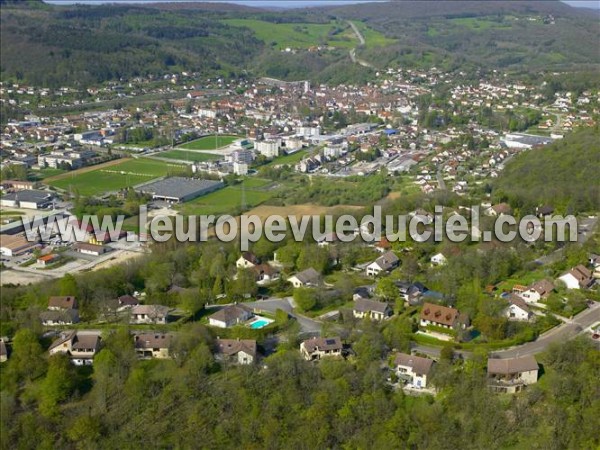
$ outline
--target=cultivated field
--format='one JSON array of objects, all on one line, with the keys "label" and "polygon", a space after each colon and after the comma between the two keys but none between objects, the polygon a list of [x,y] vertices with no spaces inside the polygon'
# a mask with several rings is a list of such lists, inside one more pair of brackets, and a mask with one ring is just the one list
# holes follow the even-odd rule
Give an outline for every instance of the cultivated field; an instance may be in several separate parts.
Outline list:
[{"label": "cultivated field", "polygon": [[184,170],[185,166],[178,164],[172,164],[146,158],[113,161],[109,164],[89,167],[59,175],[45,180],[48,185],[67,191],[76,191],[82,195],[99,195],[103,193],[117,191],[124,188],[134,186],[168,174]]},{"label": "cultivated field", "polygon": [[212,136],[207,136],[182,144],[178,146],[179,149],[190,150],[213,150],[225,147],[231,144],[239,138],[238,136],[222,135],[210,135]]}]

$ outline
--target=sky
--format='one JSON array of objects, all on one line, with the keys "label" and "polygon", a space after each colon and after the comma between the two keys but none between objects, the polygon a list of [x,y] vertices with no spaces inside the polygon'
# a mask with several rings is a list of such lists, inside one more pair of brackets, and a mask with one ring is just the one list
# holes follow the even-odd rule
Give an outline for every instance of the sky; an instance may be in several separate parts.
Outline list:
[{"label": "sky", "polygon": [[[383,0],[78,0],[44,0],[48,3],[63,4],[84,3],[88,4],[109,3],[153,3],[159,1],[165,2],[190,1],[214,1],[241,4],[260,7],[267,6],[271,7],[292,8],[323,5],[328,6],[334,4],[344,4],[365,3]],[[580,7],[596,9],[600,9],[600,0],[561,0],[565,3],[575,7]]]}]

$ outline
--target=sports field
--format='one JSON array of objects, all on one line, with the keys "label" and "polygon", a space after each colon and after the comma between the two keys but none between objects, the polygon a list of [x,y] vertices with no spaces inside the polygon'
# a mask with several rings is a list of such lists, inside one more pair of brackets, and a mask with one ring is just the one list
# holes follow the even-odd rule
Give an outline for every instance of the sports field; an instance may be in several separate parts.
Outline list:
[{"label": "sports field", "polygon": [[129,159],[110,165],[104,165],[96,169],[90,167],[66,173],[48,180],[47,184],[54,187],[88,196],[101,194],[115,191],[149,181],[156,178],[185,170],[185,166],[178,164],[172,164],[146,158]]},{"label": "sports field", "polygon": [[210,135],[212,136],[207,136],[182,144],[178,146],[179,149],[196,150],[213,150],[225,147],[231,144],[240,137],[228,135]]},{"label": "sports field", "polygon": [[176,150],[171,150],[154,154],[154,156],[163,158],[179,160],[184,161],[203,162],[215,160],[219,159],[219,155],[212,155],[208,153],[203,153],[195,151],[190,151],[178,149],[174,149]]}]

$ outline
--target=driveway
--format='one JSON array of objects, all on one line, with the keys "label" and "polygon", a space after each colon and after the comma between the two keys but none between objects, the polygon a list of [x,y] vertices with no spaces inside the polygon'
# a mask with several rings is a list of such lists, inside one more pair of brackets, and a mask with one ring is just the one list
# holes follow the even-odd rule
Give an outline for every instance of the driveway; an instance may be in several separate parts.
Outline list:
[{"label": "driveway", "polygon": [[300,325],[302,332],[308,334],[320,333],[322,326],[320,322],[294,312],[294,303],[292,297],[287,297],[283,298],[270,298],[265,300],[261,300],[253,302],[244,303],[244,304],[257,310],[263,310],[274,314],[278,308],[287,312],[292,317],[296,319]]}]

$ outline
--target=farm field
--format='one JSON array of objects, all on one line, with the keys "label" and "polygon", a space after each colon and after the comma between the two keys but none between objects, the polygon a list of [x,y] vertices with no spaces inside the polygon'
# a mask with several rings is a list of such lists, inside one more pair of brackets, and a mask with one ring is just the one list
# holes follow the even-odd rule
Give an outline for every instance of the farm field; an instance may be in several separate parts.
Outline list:
[{"label": "farm field", "polygon": [[[236,186],[229,186],[181,205],[178,208],[181,213],[185,215],[207,215],[216,214],[214,215],[227,214],[236,215],[241,212],[242,202],[242,190],[239,185]],[[252,208],[264,202],[273,196],[273,192],[246,189],[244,195],[246,208]]]},{"label": "farm field", "polygon": [[231,144],[239,138],[238,136],[224,135],[210,135],[212,136],[207,136],[182,144],[177,147],[178,149],[191,150],[213,150],[225,147]]},{"label": "farm field", "polygon": [[213,155],[206,153],[177,149],[171,150],[154,154],[153,156],[164,158],[177,160],[199,162],[203,162],[215,160],[219,159],[219,155]]},{"label": "farm field", "polygon": [[75,190],[82,195],[99,195],[106,192],[116,191],[128,187],[134,186],[171,173],[184,170],[185,166],[178,164],[172,164],[145,158],[147,159],[129,159],[110,165],[106,165],[96,168],[86,168],[66,173],[47,181],[49,185],[66,191]]}]

